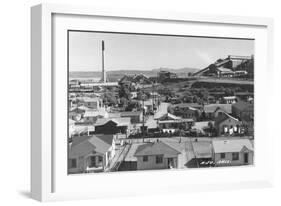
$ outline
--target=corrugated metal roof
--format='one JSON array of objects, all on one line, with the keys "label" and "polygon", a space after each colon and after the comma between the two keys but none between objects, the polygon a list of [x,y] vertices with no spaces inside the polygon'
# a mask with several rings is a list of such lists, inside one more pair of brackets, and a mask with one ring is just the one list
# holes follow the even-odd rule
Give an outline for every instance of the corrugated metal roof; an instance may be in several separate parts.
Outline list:
[{"label": "corrugated metal roof", "polygon": [[198,142],[192,142],[193,148],[195,155],[196,158],[211,158],[212,156],[212,145],[210,141],[200,141]]}]

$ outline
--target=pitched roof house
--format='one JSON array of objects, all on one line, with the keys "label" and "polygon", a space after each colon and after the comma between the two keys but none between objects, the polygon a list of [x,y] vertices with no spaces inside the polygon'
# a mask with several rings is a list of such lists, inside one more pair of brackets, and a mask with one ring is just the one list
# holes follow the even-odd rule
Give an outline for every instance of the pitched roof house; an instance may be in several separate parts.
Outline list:
[{"label": "pitched roof house", "polygon": [[149,143],[141,145],[139,145],[134,155],[137,159],[137,169],[140,170],[163,169],[174,168],[177,168],[178,162],[178,156],[180,152],[173,148],[162,142],[157,142],[153,143]]},{"label": "pitched roof house", "polygon": [[69,149],[69,172],[72,173],[96,172],[102,172],[108,163],[111,157],[110,152],[111,154],[112,147],[113,135],[109,136],[110,135],[96,135],[88,137],[88,136],[78,137],[74,138],[72,143]]},{"label": "pitched roof house", "polygon": [[212,120],[216,118],[221,112],[224,113],[224,112],[230,114],[232,113],[232,105],[230,104],[207,104],[209,105],[204,105],[204,108],[203,108],[205,115],[207,119],[212,119]]},{"label": "pitched roof house", "polygon": [[212,141],[213,149],[213,159],[214,161],[216,166],[235,166],[253,164],[254,147],[253,146],[252,142],[248,139],[244,138],[246,139],[227,139],[214,140]]},{"label": "pitched roof house", "polygon": [[236,134],[242,133],[242,122],[238,120],[240,119],[235,118],[232,116],[224,112],[223,112],[215,118],[214,126],[215,126],[218,135],[232,135],[238,133]]},{"label": "pitched roof house", "polygon": [[118,134],[116,133],[128,134],[128,130],[130,127],[131,123],[131,119],[129,118],[110,118],[112,119],[106,118],[100,118],[99,120],[98,118],[95,124],[95,130],[96,134]]},{"label": "pitched roof house", "polygon": [[190,128],[194,124],[194,120],[191,118],[182,118],[174,115],[170,113],[166,113],[161,116],[158,117],[157,120],[159,127],[162,131],[167,132],[174,132],[178,129],[181,129],[186,130]]},{"label": "pitched roof house", "polygon": [[232,105],[232,107],[233,115],[241,120],[245,126],[245,133],[249,135],[253,135],[254,133],[254,104],[248,102],[242,101],[240,101]]}]

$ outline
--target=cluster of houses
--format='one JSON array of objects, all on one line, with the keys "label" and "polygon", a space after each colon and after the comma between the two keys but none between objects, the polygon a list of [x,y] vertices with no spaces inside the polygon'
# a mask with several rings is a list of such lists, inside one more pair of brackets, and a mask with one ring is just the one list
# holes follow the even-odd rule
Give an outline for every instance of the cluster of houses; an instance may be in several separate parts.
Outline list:
[{"label": "cluster of houses", "polygon": [[[181,121],[188,121],[191,129],[195,126],[194,129],[198,130],[194,132],[198,132],[201,136],[204,129],[210,129],[212,126],[213,136],[237,136],[246,135],[253,136],[254,128],[254,107],[253,103],[242,101],[237,102],[233,101],[225,104],[212,104],[202,105],[195,103],[184,103],[171,105],[168,110],[174,115],[169,115],[171,124],[169,128],[179,128],[178,125],[172,124],[175,123],[177,124]],[[198,128],[198,125],[202,125],[202,127]]]},{"label": "cluster of houses", "polygon": [[[157,77],[148,77],[142,74],[130,75],[124,75],[118,82],[107,82],[105,77],[102,81],[70,79],[68,87],[69,94],[68,103],[68,174],[144,170],[211,167],[253,165],[254,161],[254,100],[252,90],[244,89],[236,90],[226,97],[226,92],[208,89],[208,100],[203,102],[193,101],[197,103],[183,103],[176,98],[166,95],[162,92],[155,90],[156,86],[177,82],[180,78],[174,73],[167,71],[160,71]],[[229,56],[225,59],[220,59],[203,69],[188,76],[192,79],[196,77],[202,80],[210,77],[221,78],[232,78],[232,85],[237,86],[234,79],[252,79],[254,57]],[[119,101],[118,96],[122,88],[126,88],[125,95],[130,91],[130,100],[137,101],[136,107],[129,110],[121,108],[120,104],[107,104],[102,95],[109,87]],[[148,94],[146,98],[139,98],[140,92]]]},{"label": "cluster of houses", "polygon": [[[76,95],[72,93],[69,96],[69,110],[68,114],[69,120],[69,150],[68,173],[77,173],[141,170],[159,169],[190,168],[221,166],[252,165],[254,152],[253,136],[254,130],[254,112],[253,101],[245,101],[236,96],[232,97],[226,97],[224,103],[215,103],[203,105],[196,103],[185,103],[173,104],[165,102],[161,102],[155,114],[149,115],[144,112],[144,108],[154,103],[150,100],[142,101],[142,105],[143,111],[113,111],[103,103],[102,98],[97,94],[92,94]],[[160,96],[154,92],[151,98],[155,95]]]},{"label": "cluster of houses", "polygon": [[165,169],[211,167],[253,165],[254,150],[253,141],[248,138],[234,138],[230,139],[224,138],[215,138],[211,140],[199,140],[201,139],[191,140],[186,137],[181,137],[154,139],[147,139],[143,142],[139,141],[133,142],[124,139],[123,146],[119,145],[117,135],[94,135],[90,136],[85,136],[78,138],[74,138],[69,154],[69,173],[85,173],[111,171],[125,171],[146,170]]}]

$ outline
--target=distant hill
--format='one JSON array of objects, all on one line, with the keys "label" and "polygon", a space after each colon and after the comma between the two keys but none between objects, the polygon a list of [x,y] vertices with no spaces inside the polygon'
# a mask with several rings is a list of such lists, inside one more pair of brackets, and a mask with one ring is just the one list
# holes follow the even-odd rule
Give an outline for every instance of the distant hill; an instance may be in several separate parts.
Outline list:
[{"label": "distant hill", "polygon": [[[139,74],[141,73],[149,77],[157,76],[158,72],[161,71],[169,71],[175,73],[180,77],[184,77],[188,75],[188,73],[192,73],[200,70],[199,69],[184,67],[186,68],[173,69],[169,68],[161,68],[149,70],[117,70],[107,71],[107,76],[110,82],[111,81],[117,81],[125,75],[130,75]],[[95,71],[91,72],[87,71],[83,72],[78,72],[74,71],[69,73],[69,77],[72,78],[100,78],[101,76],[101,72]]]}]

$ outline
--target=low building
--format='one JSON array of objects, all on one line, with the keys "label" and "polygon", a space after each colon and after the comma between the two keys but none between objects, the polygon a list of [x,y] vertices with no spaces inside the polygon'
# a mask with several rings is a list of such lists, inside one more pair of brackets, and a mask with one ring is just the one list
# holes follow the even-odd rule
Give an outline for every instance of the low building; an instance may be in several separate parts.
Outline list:
[{"label": "low building", "polygon": [[159,129],[160,129],[164,132],[174,133],[177,130],[187,130],[191,128],[194,123],[194,120],[192,119],[182,118],[169,113],[163,115],[157,119]]},{"label": "low building", "polygon": [[85,123],[89,123],[91,124],[96,122],[98,120],[96,119],[103,118],[107,118],[108,116],[108,114],[106,110],[104,109],[100,109],[102,110],[90,110],[86,111],[83,117],[83,119]]},{"label": "low building", "polygon": [[233,104],[237,102],[237,97],[235,96],[226,96],[228,97],[223,97],[223,103],[228,104]]},{"label": "low building", "polygon": [[213,149],[213,160],[215,164],[215,166],[233,166],[248,165],[252,165],[253,163],[254,150],[252,142],[248,139],[233,139],[229,140],[214,140],[212,141]]},{"label": "low building", "polygon": [[95,133],[98,134],[117,134],[117,133],[129,135],[129,130],[131,125],[131,121],[130,118],[114,118],[110,119],[106,118],[101,118],[100,120],[99,118],[95,124]]},{"label": "low building", "polygon": [[202,121],[198,122],[194,122],[194,124],[191,128],[191,131],[194,136],[206,136],[206,135],[210,136],[212,134],[213,130],[212,130],[214,123],[213,121]]},{"label": "low building", "polygon": [[78,122],[75,122],[77,123],[73,126],[75,127],[69,128],[69,133],[70,137],[85,136],[89,136],[94,135],[95,131],[95,130],[94,126],[90,124],[86,124]]},{"label": "low building", "polygon": [[195,121],[198,121],[199,117],[200,117],[201,111],[203,108],[203,106],[196,103],[180,103],[182,104],[178,104],[172,105],[169,109],[169,111],[173,114],[177,116],[181,116],[183,118],[191,118]]},{"label": "low building", "polygon": [[74,138],[72,143],[69,148],[69,154],[68,165],[69,173],[76,173],[97,172],[101,172],[105,169],[109,162],[112,157],[113,148],[112,144],[113,140],[113,135],[109,136],[103,135],[97,136],[99,135],[90,136],[78,137]]},{"label": "low building", "polygon": [[232,112],[234,116],[240,119],[245,127],[245,133],[248,135],[254,135],[254,104],[248,102],[242,101],[240,101],[232,105]]},{"label": "low building", "polygon": [[226,113],[221,113],[215,120],[214,125],[216,129],[218,135],[232,135],[239,134],[243,133],[243,129],[242,122],[230,115]]},{"label": "low building", "polygon": [[103,104],[103,102],[101,98],[97,97],[83,97],[81,101],[83,103],[81,104],[89,108],[94,110],[98,110],[104,107]]},{"label": "low building", "polygon": [[133,112],[120,112],[120,117],[127,117],[131,119],[131,123],[134,124],[142,122],[143,112],[141,111],[133,111],[135,112],[131,111]]},{"label": "low building", "polygon": [[138,147],[134,155],[137,159],[137,170],[144,170],[163,169],[168,169],[177,168],[178,164],[178,156],[180,152],[162,142],[156,142],[154,143],[149,143],[141,145]]},{"label": "low building", "polygon": [[209,105],[204,105],[202,116],[203,114],[206,116],[202,118],[205,118],[209,120],[213,120],[222,112],[229,113],[227,114],[232,114],[232,105],[230,104],[207,104]]}]

